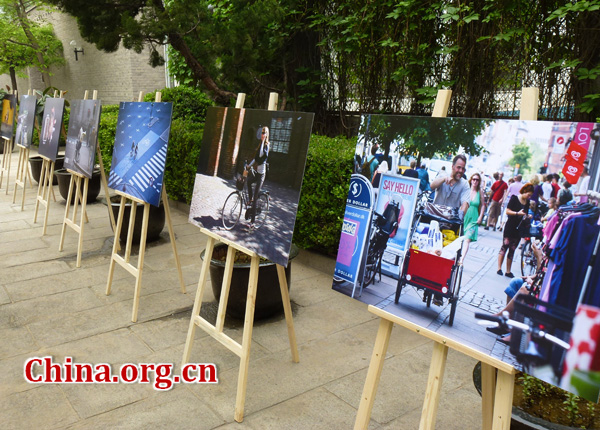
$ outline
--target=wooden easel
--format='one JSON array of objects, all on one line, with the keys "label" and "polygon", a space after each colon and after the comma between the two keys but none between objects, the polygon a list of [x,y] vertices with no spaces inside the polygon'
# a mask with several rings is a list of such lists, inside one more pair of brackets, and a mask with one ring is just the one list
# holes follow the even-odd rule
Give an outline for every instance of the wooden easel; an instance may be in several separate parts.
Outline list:
[{"label": "wooden easel", "polygon": [[7,139],[2,137],[3,142],[3,147],[2,162],[0,165],[0,188],[1,190],[4,174],[6,172],[6,194],[8,194],[9,184],[9,179],[11,163],[12,151],[12,139]]},{"label": "wooden easel", "polygon": [[[115,190],[116,194],[121,196],[119,212],[115,230],[115,235],[109,270],[106,292],[106,295],[110,295],[115,265],[116,262],[136,278],[132,315],[132,321],[136,323],[140,296],[142,275],[146,244],[150,207],[149,203],[120,191]],[[177,251],[168,198],[166,192],[166,185],[163,183],[161,196],[170,238],[177,268],[182,293],[186,293],[179,257]],[[132,239],[133,239],[137,205],[138,203],[144,207],[143,220],[142,224],[137,267],[130,263]],[[124,258],[118,254],[119,244],[119,239],[124,217],[125,205],[127,200],[131,200],[131,207],[129,215],[129,222]],[[157,91],[155,102],[161,102],[161,93]],[[138,102],[143,102],[143,92],[139,92]]]},{"label": "wooden easel", "polygon": [[[27,184],[27,180],[29,177],[29,183],[33,189],[33,182],[30,173],[28,159],[29,161],[29,156],[30,148],[19,144],[17,144],[19,151],[19,156],[17,168],[17,172],[15,182],[13,194],[13,198],[12,203],[15,204],[18,187],[21,187],[23,190],[21,202],[21,212],[24,208],[25,197]],[[32,95],[32,91],[30,88],[27,95],[30,96]]]},{"label": "wooden easel", "polygon": [[[516,369],[512,366],[487,354],[474,349],[370,305],[367,310],[380,318],[380,323],[354,427],[355,430],[367,429],[369,422],[393,325],[397,324],[428,338],[434,341],[434,346],[420,424],[420,430],[434,429],[448,351],[451,348],[482,362],[482,429],[509,430],[510,427]],[[536,120],[539,92],[538,88],[524,88],[522,94],[520,120]],[[432,116],[445,116],[449,105],[451,91],[439,91]]]},{"label": "wooden easel", "polygon": [[[42,235],[46,235],[47,224],[49,212],[49,202],[50,194],[53,193],[53,177],[55,165],[55,162],[47,157],[40,155],[43,160],[38,188],[38,193],[36,198],[36,202],[34,216],[34,223],[37,223],[37,217],[40,203],[45,207],[45,211]],[[64,91],[61,91],[59,96],[61,99],[64,95]],[[57,94],[57,91],[54,92],[54,98]],[[54,199],[56,201],[55,196]]]},{"label": "wooden easel", "polygon": [[[237,422],[242,422],[243,420],[250,352],[254,319],[255,304],[258,281],[259,257],[256,253],[225,239],[201,227],[200,231],[209,237],[207,244],[185,346],[183,355],[182,366],[189,362],[191,350],[194,340],[196,327],[198,326],[240,358],[240,365],[234,417]],[[241,252],[251,257],[251,261],[244,324],[242,343],[240,344],[223,333],[226,312],[235,255],[236,251]],[[214,246],[217,241],[225,243],[228,247],[224,276],[222,285],[216,322],[214,326],[200,315],[200,311]],[[277,270],[287,326],[293,362],[299,362],[299,358],[285,270],[283,266],[277,264]],[[271,93],[269,103],[269,110],[276,110],[277,102],[277,93]],[[242,108],[245,98],[245,94],[239,94],[236,104],[236,108]]]},{"label": "wooden easel", "polygon": [[[89,178],[82,174],[69,169],[66,170],[71,174],[70,183],[64,217],[62,225],[59,247],[59,251],[63,250],[66,229],[67,225],[79,234],[77,257],[76,267],[81,267],[81,256],[83,243],[84,221],[88,222],[86,212],[88,188],[89,184]],[[72,218],[69,220],[70,203],[74,191],[75,193]],[[79,202],[81,205],[81,217],[79,225],[76,221]],[[97,90],[93,91],[93,100],[97,100]],[[88,99],[88,91],[86,90],[84,94],[84,100]],[[81,184],[83,180],[83,191]]]}]

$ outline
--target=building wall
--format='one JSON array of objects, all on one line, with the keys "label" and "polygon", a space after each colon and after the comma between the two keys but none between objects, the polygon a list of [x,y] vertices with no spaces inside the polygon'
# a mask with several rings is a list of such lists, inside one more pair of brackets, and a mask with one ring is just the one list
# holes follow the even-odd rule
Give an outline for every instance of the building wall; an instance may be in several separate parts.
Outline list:
[{"label": "building wall", "polygon": [[[165,87],[165,70],[164,66],[153,68],[147,63],[149,58],[147,50],[138,55],[134,51],[121,48],[112,54],[97,50],[95,46],[84,41],[80,35],[75,19],[69,15],[58,12],[34,12],[31,16],[33,20],[52,24],[56,35],[63,45],[63,54],[66,62],[65,66],[51,67],[51,85],[67,92],[65,96],[66,100],[82,99],[86,89],[90,91],[90,99],[92,90],[98,90],[98,97],[104,105],[109,104],[117,104],[122,101],[128,101],[137,100],[139,91],[150,92]],[[43,91],[44,87],[40,72],[31,68],[28,71],[29,79],[18,78],[18,85],[19,93],[24,94],[30,88]],[[84,49],[84,53],[79,53],[76,62],[74,51],[70,44],[72,40],[76,41],[78,46]],[[10,77],[3,74],[0,78],[0,86],[10,85]]]}]

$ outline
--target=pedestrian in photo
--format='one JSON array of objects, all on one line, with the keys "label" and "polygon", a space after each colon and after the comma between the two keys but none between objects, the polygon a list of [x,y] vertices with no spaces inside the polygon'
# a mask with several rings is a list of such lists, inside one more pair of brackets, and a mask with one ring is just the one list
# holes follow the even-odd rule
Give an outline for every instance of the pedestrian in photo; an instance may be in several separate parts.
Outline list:
[{"label": "pedestrian in photo", "polygon": [[481,175],[478,173],[474,173],[469,180],[470,187],[469,202],[469,206],[464,218],[464,233],[465,237],[464,241],[463,254],[461,260],[461,264],[464,260],[469,248],[470,242],[476,242],[478,238],[478,232],[479,224],[483,218],[485,206],[483,191],[481,184]]},{"label": "pedestrian in photo", "polygon": [[[266,127],[262,127],[261,136],[261,142],[256,150],[253,158],[246,168],[253,174],[248,174],[247,184],[251,209],[249,215],[251,226],[252,227],[255,221],[256,213],[256,207],[259,193],[264,182],[266,174],[266,163],[268,158],[270,146],[269,135],[269,128],[265,126]],[[254,170],[250,168],[255,167]]]},{"label": "pedestrian in photo", "polygon": [[551,197],[554,197],[558,199],[558,192],[559,192],[561,187],[560,187],[559,183],[560,177],[557,173],[551,175],[551,185],[553,189]]},{"label": "pedestrian in photo", "polygon": [[431,189],[436,191],[434,204],[453,207],[459,209],[459,216],[462,220],[468,208],[469,204],[470,189],[468,181],[463,178],[464,173],[466,169],[466,157],[463,153],[454,157],[452,164],[451,175],[443,177],[439,177],[434,180],[431,185]]},{"label": "pedestrian in photo", "polygon": [[561,188],[558,192],[557,202],[559,207],[565,205],[570,204],[573,200],[573,195],[570,189],[571,185],[568,181],[564,180],[563,182],[563,186]]},{"label": "pedestrian in photo", "polygon": [[487,226],[483,228],[488,231],[491,226],[495,232],[496,230],[498,221],[504,201],[505,193],[509,185],[503,180],[503,172],[496,172],[493,176],[496,181],[492,184],[491,191],[491,201],[488,214]]},{"label": "pedestrian in photo", "polygon": [[415,170],[417,164],[416,160],[412,160],[410,163],[410,168],[405,170],[403,173],[403,177],[404,176],[415,178],[417,178],[420,176],[419,175],[416,169]]},{"label": "pedestrian in photo", "polygon": [[[506,209],[509,199],[507,194],[508,192],[508,188],[507,189],[503,198],[503,203],[501,213],[501,224],[498,231],[502,231],[507,220]],[[515,178],[509,178],[508,182],[508,186],[509,187],[515,182]]]},{"label": "pedestrian in photo", "polygon": [[503,275],[502,269],[502,265],[506,256],[506,272],[504,276],[511,278],[515,277],[511,271],[513,258],[522,236],[518,230],[519,225],[524,218],[529,218],[528,212],[529,200],[534,190],[533,184],[526,183],[520,190],[519,194],[511,196],[506,208],[507,220],[504,228],[502,245],[498,255],[498,266],[497,275]]},{"label": "pedestrian in photo", "polygon": [[420,191],[422,192],[431,190],[429,180],[429,176],[425,164],[422,164],[418,170],[417,168],[418,176],[418,177],[420,181]]}]

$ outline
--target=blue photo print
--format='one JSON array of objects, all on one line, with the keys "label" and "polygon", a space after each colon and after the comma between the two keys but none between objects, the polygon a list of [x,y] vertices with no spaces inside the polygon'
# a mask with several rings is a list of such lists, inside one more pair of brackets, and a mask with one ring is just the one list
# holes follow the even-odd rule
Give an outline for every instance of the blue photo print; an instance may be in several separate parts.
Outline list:
[{"label": "blue photo print", "polygon": [[172,112],[172,104],[164,102],[122,102],[120,105],[111,167],[108,186],[112,188],[142,200],[155,206],[159,205],[162,190]]}]

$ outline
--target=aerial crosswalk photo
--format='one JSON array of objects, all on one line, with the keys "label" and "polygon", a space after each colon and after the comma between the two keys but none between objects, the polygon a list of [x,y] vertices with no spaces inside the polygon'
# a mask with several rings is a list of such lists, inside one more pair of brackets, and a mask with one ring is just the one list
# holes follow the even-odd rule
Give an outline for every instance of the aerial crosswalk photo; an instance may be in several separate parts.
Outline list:
[{"label": "aerial crosswalk photo", "polygon": [[111,188],[120,191],[154,205],[159,205],[162,188],[171,120],[172,108],[172,103],[128,102],[120,105],[112,162],[108,183]]}]

